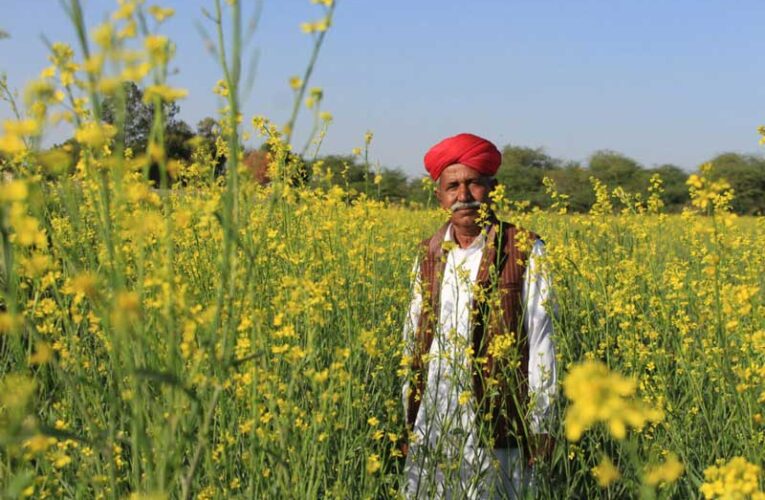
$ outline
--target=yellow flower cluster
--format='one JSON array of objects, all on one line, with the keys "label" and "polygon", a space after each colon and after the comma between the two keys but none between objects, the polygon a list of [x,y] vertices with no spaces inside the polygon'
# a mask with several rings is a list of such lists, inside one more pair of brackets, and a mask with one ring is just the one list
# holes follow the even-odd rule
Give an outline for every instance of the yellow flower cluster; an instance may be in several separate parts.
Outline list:
[{"label": "yellow flower cluster", "polygon": [[742,499],[765,500],[765,492],[760,487],[760,479],[761,467],[757,465],[750,463],[743,457],[734,457],[730,461],[711,466],[704,470],[705,481],[699,489],[706,499],[718,498],[723,499]]},{"label": "yellow flower cluster", "polygon": [[330,26],[331,20],[328,16],[317,21],[311,22],[307,22],[301,23],[300,27],[303,32],[307,34],[316,33],[320,33],[328,30]]},{"label": "yellow flower cluster", "polygon": [[686,183],[689,187],[692,205],[703,211],[705,211],[713,207],[718,210],[723,209],[728,206],[733,196],[733,192],[729,183],[723,179],[713,180],[710,176],[714,166],[710,163],[706,163],[699,168],[701,175],[691,174],[687,179]]},{"label": "yellow flower cluster", "polygon": [[683,465],[674,454],[669,454],[664,463],[648,468],[645,473],[644,479],[646,483],[651,486],[656,486],[662,484],[670,484],[675,482],[683,473],[685,469]]},{"label": "yellow flower cluster", "polygon": [[157,98],[164,102],[173,102],[184,98],[188,95],[188,91],[184,89],[170,87],[165,84],[159,84],[155,85],[152,85],[146,88],[144,92],[144,102],[150,103],[153,99]]},{"label": "yellow flower cluster", "polygon": [[593,468],[591,472],[596,479],[598,484],[602,488],[606,488],[621,477],[621,473],[612,462],[609,457],[604,455],[598,465]]},{"label": "yellow flower cluster", "polygon": [[496,335],[492,340],[488,347],[488,354],[493,357],[499,359],[506,358],[511,354],[513,346],[515,345],[515,333]]},{"label": "yellow flower cluster", "polygon": [[23,120],[7,120],[3,122],[3,135],[0,135],[0,152],[11,154],[20,153],[26,149],[25,138],[38,135],[41,130],[40,122],[30,119]]},{"label": "yellow flower cluster", "polygon": [[75,131],[75,139],[82,144],[97,149],[102,147],[108,143],[113,138],[116,133],[116,129],[112,125],[105,123],[88,122],[83,124],[82,126]]},{"label": "yellow flower cluster", "polygon": [[624,439],[628,426],[638,430],[642,429],[647,422],[660,422],[664,415],[661,410],[650,408],[643,402],[635,398],[637,384],[635,380],[626,378],[609,370],[603,363],[595,361],[587,361],[572,368],[563,382],[564,392],[570,403],[565,416],[566,438],[572,441],[578,441],[586,430],[600,422],[605,423],[612,436],[619,440]]}]

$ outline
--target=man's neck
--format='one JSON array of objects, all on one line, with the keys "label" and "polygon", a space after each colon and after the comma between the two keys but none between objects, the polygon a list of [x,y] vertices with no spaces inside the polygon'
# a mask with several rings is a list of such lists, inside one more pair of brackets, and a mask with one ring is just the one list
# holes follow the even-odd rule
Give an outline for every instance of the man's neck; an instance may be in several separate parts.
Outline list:
[{"label": "man's neck", "polygon": [[452,235],[455,242],[459,247],[464,249],[469,247],[481,233],[481,227],[477,225],[465,227],[462,227],[452,224]]}]

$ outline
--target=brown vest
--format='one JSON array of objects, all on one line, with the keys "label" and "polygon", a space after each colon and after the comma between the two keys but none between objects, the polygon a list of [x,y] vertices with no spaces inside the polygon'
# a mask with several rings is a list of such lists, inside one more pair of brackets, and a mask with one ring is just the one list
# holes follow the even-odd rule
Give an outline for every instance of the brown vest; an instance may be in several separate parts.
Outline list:
[{"label": "brown vest", "polygon": [[[477,424],[480,432],[492,437],[495,448],[523,447],[527,450],[525,419],[527,403],[528,345],[522,318],[521,293],[527,253],[519,251],[515,243],[516,235],[521,231],[511,224],[495,221],[487,231],[487,238],[477,277],[477,284],[482,291],[475,296],[484,296],[485,300],[473,299],[473,349],[472,364],[474,396],[477,403]],[[420,274],[423,306],[415,334],[412,367],[415,382],[409,396],[407,419],[409,430],[413,428],[419,408],[427,375],[427,365],[423,357],[430,349],[440,316],[440,290],[446,259],[442,247],[448,224],[444,224],[432,237],[421,241]],[[509,354],[497,359],[488,351],[492,341],[499,334],[509,334],[515,338]],[[526,232],[531,244],[538,237],[534,234]]]}]

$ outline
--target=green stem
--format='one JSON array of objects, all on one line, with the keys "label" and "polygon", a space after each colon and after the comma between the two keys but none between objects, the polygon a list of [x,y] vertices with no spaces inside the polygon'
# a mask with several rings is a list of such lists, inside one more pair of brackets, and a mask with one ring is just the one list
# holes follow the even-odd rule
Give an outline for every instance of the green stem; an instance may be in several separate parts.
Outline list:
[{"label": "green stem", "polygon": [[[292,136],[294,132],[294,128],[308,84],[312,74],[322,45],[328,30],[320,32],[316,38],[310,59],[303,76],[301,85],[295,98],[291,115],[286,127],[286,143],[290,145]],[[330,25],[336,3],[333,2],[326,14],[327,21]]]}]

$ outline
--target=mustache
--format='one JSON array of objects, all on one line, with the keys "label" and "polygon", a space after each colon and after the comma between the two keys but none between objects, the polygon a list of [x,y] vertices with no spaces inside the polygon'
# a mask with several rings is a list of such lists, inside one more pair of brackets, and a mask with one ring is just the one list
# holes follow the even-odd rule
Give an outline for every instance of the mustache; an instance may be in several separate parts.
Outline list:
[{"label": "mustache", "polygon": [[457,201],[450,207],[450,211],[453,212],[464,209],[478,209],[481,207],[481,203],[477,201],[467,202],[461,202]]}]

